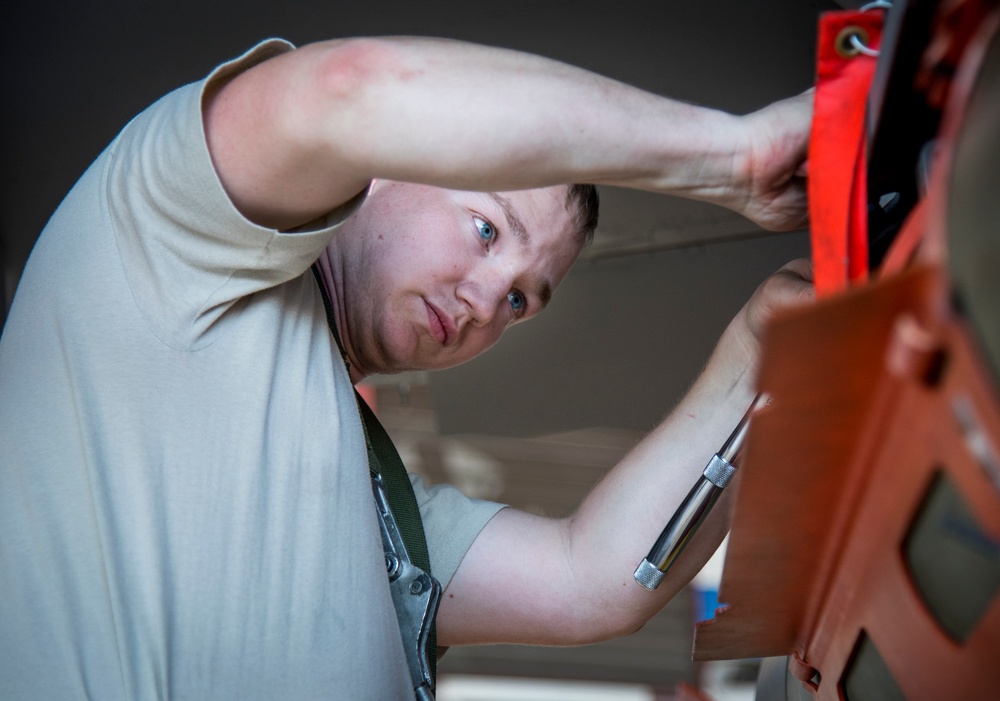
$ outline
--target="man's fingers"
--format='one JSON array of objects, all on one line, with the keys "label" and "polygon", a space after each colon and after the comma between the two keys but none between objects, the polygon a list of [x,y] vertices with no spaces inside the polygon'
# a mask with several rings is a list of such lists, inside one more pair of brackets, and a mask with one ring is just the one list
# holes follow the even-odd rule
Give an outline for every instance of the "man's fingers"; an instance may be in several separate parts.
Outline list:
[{"label": "man's fingers", "polygon": [[786,270],[794,274],[811,283],[813,279],[813,268],[811,259],[807,258],[800,258],[791,261],[781,268],[782,272]]}]

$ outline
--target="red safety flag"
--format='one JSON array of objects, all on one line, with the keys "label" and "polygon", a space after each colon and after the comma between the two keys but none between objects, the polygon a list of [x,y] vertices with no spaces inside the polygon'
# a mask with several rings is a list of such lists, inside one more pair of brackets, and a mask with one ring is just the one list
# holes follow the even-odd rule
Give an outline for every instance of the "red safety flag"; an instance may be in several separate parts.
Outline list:
[{"label": "red safety flag", "polygon": [[849,283],[866,279],[868,266],[867,233],[866,133],[865,120],[868,93],[877,60],[870,54],[879,51],[884,13],[880,10],[831,12],[822,14],[819,24],[815,102],[809,154],[809,181],[808,186],[815,287],[818,296],[827,296],[846,289]]}]

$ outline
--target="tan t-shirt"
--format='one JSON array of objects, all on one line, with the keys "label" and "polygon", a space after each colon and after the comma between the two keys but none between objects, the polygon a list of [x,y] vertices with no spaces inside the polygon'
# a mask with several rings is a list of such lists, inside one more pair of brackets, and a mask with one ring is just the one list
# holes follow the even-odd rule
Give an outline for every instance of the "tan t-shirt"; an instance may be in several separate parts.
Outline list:
[{"label": "tan t-shirt", "polygon": [[[289,235],[259,227],[243,218],[228,200],[211,165],[200,118],[203,82],[176,90],[135,118],[82,177],[47,225],[27,265],[0,344],[0,699],[392,699],[408,697],[411,689],[385,574],[363,439],[350,381],[327,327],[323,304],[308,268],[364,196],[331,215],[328,228]],[[450,487],[427,489],[416,483],[435,576],[446,584],[472,541],[500,506],[467,499]],[[228,74],[292,47],[270,40],[212,75]]]}]

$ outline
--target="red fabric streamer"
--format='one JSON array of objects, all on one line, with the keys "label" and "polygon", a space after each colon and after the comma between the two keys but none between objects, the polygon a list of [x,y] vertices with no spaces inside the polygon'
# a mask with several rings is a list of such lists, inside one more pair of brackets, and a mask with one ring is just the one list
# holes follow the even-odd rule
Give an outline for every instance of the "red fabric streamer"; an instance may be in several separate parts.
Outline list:
[{"label": "red fabric streamer", "polygon": [[844,290],[850,282],[866,280],[868,267],[867,244],[867,207],[865,114],[868,94],[877,58],[865,54],[863,49],[877,51],[880,45],[883,20],[883,11],[845,11],[825,13],[820,17],[817,58],[817,77],[809,160],[809,183],[808,188],[815,283],[817,296],[826,296]]}]

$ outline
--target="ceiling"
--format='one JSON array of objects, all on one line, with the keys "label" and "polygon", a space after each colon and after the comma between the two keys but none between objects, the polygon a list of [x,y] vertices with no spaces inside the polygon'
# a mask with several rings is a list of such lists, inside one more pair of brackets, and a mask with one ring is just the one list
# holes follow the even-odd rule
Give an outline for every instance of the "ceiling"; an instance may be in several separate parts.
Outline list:
[{"label": "ceiling", "polygon": [[[0,253],[3,259],[5,309],[36,234],[75,180],[130,117],[171,88],[204,76],[213,66],[268,36],[281,36],[299,44],[340,35],[419,34],[452,37],[526,50],[574,63],[661,94],[742,114],[811,86],[816,22],[819,12],[836,7],[830,0],[719,0],[709,3],[536,0],[354,3],[260,0],[177,0],[167,3],[142,0],[72,3],[39,0],[3,9],[2,130],[0,141]],[[601,224],[594,243],[560,289],[544,319],[513,329],[508,339],[481,359],[430,378],[419,375],[389,379],[396,384],[431,383],[443,432],[454,433],[542,434],[590,426],[648,428],[669,408],[697,372],[725,324],[763,278],[787,260],[809,253],[805,233],[769,235],[726,210],[673,198],[604,188]]]}]

